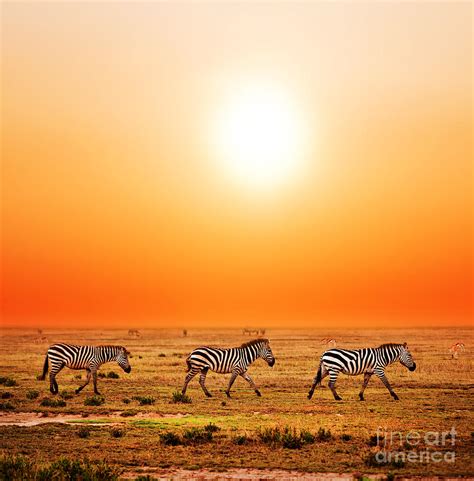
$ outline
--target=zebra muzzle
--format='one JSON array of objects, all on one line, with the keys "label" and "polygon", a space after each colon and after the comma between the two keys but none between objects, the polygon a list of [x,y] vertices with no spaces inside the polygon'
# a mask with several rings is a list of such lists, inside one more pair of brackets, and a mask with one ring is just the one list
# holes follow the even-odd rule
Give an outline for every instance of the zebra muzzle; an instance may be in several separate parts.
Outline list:
[{"label": "zebra muzzle", "polygon": [[416,369],[416,363],[413,363],[413,366],[412,366],[408,368],[410,372],[411,371],[415,371]]}]

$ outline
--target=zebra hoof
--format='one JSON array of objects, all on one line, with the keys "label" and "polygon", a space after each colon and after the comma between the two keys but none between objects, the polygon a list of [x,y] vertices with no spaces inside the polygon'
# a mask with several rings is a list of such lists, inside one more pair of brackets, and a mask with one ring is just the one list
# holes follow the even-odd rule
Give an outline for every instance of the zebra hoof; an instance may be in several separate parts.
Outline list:
[{"label": "zebra hoof", "polygon": [[207,397],[211,398],[212,396],[212,394],[208,392],[206,394]]},{"label": "zebra hoof", "polygon": [[361,395],[359,395],[359,400],[361,401],[365,401],[364,397]]},{"label": "zebra hoof", "polygon": [[226,391],[226,396],[229,398],[231,398],[230,393]]},{"label": "zebra hoof", "polygon": [[307,397],[309,401],[312,397],[313,396],[313,392],[309,392],[307,396]]},{"label": "zebra hoof", "polygon": [[255,392],[258,397],[261,397],[261,394],[259,390],[256,390]]},{"label": "zebra hoof", "polygon": [[394,393],[393,398],[396,402],[397,401],[399,400],[399,397],[395,394]]},{"label": "zebra hoof", "polygon": [[342,401],[342,398],[339,396],[338,396],[334,398],[336,399],[334,400],[338,401]]},{"label": "zebra hoof", "polygon": [[75,394],[79,394],[81,392],[80,389],[76,389],[75,392]]}]

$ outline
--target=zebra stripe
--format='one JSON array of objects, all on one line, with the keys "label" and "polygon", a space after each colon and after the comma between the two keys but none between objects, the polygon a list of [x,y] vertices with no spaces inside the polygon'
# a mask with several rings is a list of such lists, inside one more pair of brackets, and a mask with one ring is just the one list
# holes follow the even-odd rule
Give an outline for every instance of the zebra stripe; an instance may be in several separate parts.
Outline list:
[{"label": "zebra stripe", "polygon": [[206,396],[210,397],[212,396],[205,385],[205,380],[209,369],[215,372],[223,374],[232,372],[226,394],[230,398],[230,390],[235,380],[239,375],[245,379],[256,392],[257,396],[261,396],[260,392],[247,372],[248,367],[259,357],[265,360],[271,367],[276,362],[267,339],[256,339],[243,344],[240,347],[225,349],[210,347],[201,347],[194,350],[187,359],[188,371],[182,391],[183,396],[185,394],[189,383],[197,373],[201,372],[200,379],[200,384]]},{"label": "zebra stripe", "polygon": [[75,391],[77,395],[90,381],[91,377],[93,378],[94,392],[100,394],[97,388],[97,372],[101,365],[108,362],[115,361],[125,372],[129,373],[131,369],[128,358],[129,353],[125,347],[121,346],[101,345],[103,346],[84,346],[59,343],[49,347],[44,363],[43,374],[39,377],[43,381],[47,373],[49,363],[51,363],[50,376],[50,390],[52,394],[57,394],[59,390],[55,377],[65,366],[71,369],[85,369],[87,372],[87,381]]},{"label": "zebra stripe", "polygon": [[385,375],[385,368],[397,360],[411,371],[416,370],[416,365],[408,348],[406,343],[402,344],[390,344],[383,344],[376,348],[366,348],[358,350],[331,349],[323,353],[321,357],[319,368],[308,395],[308,400],[312,397],[316,386],[328,375],[330,379],[329,386],[336,400],[343,399],[336,393],[335,384],[339,373],[350,375],[359,375],[364,373],[364,382],[361,390],[359,394],[359,400],[364,401],[364,392],[372,375],[376,374],[387,388],[394,399],[398,401],[398,397],[391,387],[389,382]]}]

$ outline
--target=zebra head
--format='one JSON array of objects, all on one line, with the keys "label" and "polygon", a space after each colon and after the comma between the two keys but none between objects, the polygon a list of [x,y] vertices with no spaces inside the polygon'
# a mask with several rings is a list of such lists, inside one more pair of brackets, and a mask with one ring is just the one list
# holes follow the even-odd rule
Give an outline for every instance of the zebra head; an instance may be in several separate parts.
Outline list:
[{"label": "zebra head", "polygon": [[399,360],[401,364],[408,368],[409,371],[414,371],[416,368],[416,364],[413,360],[412,356],[408,349],[407,344],[408,343],[404,343],[404,344],[400,346],[400,353]]},{"label": "zebra head", "polygon": [[118,354],[116,358],[116,360],[118,364],[126,373],[130,373],[131,372],[131,368],[128,357],[130,353],[125,347],[121,347]]},{"label": "zebra head", "polygon": [[261,347],[259,352],[259,356],[267,362],[270,367],[272,367],[275,363],[275,359],[269,344],[269,341],[265,338],[261,344]]}]

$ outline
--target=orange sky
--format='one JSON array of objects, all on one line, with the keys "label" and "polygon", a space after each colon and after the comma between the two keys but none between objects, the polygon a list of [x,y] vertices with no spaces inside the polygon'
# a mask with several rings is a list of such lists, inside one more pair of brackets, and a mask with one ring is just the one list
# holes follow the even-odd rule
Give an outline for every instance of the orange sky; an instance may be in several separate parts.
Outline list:
[{"label": "orange sky", "polygon": [[[2,4],[2,322],[4,326],[136,327],[252,326],[335,327],[468,325],[472,320],[472,6],[466,3],[294,4],[203,4],[22,2]],[[236,85],[243,76],[282,86],[299,100],[311,134],[311,158],[306,170],[282,188],[254,193],[234,183],[222,172],[209,149],[212,111],[222,101],[221,92]]]}]

